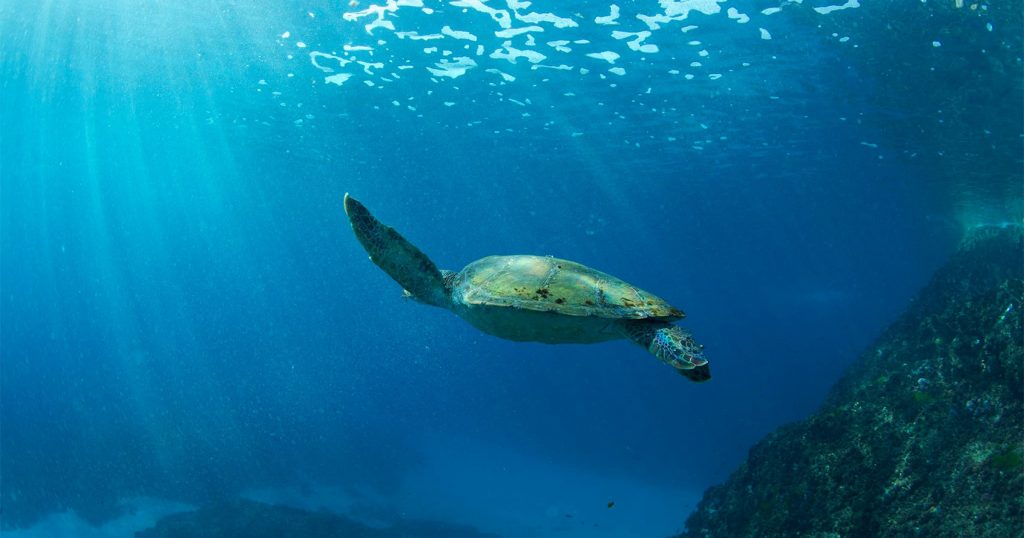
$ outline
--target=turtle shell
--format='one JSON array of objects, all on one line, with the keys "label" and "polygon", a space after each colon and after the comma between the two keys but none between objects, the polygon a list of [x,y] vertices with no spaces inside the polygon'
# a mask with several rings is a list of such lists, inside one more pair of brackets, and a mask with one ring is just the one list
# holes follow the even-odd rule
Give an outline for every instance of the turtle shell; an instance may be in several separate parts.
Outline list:
[{"label": "turtle shell", "polygon": [[593,316],[616,319],[640,319],[653,318],[671,321],[682,319],[685,314],[662,299],[612,276],[575,262],[546,256],[515,255],[511,256],[490,256],[471,263],[454,277],[453,297],[468,305],[480,305],[518,308],[576,316]]}]

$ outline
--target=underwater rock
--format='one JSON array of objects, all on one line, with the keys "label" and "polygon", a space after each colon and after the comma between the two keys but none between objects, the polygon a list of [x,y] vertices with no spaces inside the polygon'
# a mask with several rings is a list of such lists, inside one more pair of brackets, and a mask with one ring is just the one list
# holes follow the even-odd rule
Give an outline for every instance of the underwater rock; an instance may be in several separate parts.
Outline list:
[{"label": "underwater rock", "polygon": [[1019,227],[976,229],[903,314],[846,373],[818,412],[806,420],[780,428],[751,449],[747,461],[722,485],[710,488],[687,521],[683,537],[862,536],[1024,536],[1024,354],[1021,311],[1024,305],[1024,237]]},{"label": "underwater rock", "polygon": [[246,500],[237,500],[208,505],[196,511],[174,514],[161,519],[155,527],[135,533],[136,538],[384,538],[496,538],[492,535],[480,532],[470,527],[450,523],[416,520],[402,520],[387,528],[370,527],[352,519],[324,511],[314,512],[281,505],[272,505]]}]

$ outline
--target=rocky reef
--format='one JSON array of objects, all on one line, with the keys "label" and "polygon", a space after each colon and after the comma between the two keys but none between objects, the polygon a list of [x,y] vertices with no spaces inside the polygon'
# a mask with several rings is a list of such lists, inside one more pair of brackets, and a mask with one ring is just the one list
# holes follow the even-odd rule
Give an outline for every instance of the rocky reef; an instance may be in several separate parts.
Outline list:
[{"label": "rocky reef", "polygon": [[155,527],[136,533],[136,538],[379,538],[497,538],[493,535],[482,533],[470,527],[440,522],[416,520],[404,520],[393,523],[384,528],[372,527],[346,517],[325,511],[314,512],[281,505],[272,505],[246,500],[236,500],[211,504],[194,511],[175,514],[162,518]]},{"label": "rocky reef", "polygon": [[904,313],[847,372],[815,415],[774,432],[753,447],[746,462],[722,485],[710,488],[687,521],[683,537],[901,537],[920,536],[997,537],[1024,536],[1024,354],[1021,312],[1024,298],[1024,237],[1018,227],[975,229]]}]

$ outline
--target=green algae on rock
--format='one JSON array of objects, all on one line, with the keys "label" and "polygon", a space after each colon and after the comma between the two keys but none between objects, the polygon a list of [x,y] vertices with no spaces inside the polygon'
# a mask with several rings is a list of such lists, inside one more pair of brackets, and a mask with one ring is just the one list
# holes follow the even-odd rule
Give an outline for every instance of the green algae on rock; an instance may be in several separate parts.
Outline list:
[{"label": "green algae on rock", "polygon": [[684,537],[1024,536],[1024,351],[1021,310],[1024,306],[1024,237],[1019,227],[975,229],[905,312],[850,369],[832,391],[820,411],[804,421],[781,428],[754,446],[747,459],[725,484],[708,490],[687,523]]}]

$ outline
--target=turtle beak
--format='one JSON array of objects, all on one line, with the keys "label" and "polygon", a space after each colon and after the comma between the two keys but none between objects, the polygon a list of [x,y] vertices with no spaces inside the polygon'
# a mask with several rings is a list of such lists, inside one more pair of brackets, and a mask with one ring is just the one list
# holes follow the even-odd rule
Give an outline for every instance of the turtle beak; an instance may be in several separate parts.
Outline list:
[{"label": "turtle beak", "polygon": [[702,383],[711,379],[710,370],[706,360],[701,365],[690,369],[676,369],[680,374],[694,382]]}]

